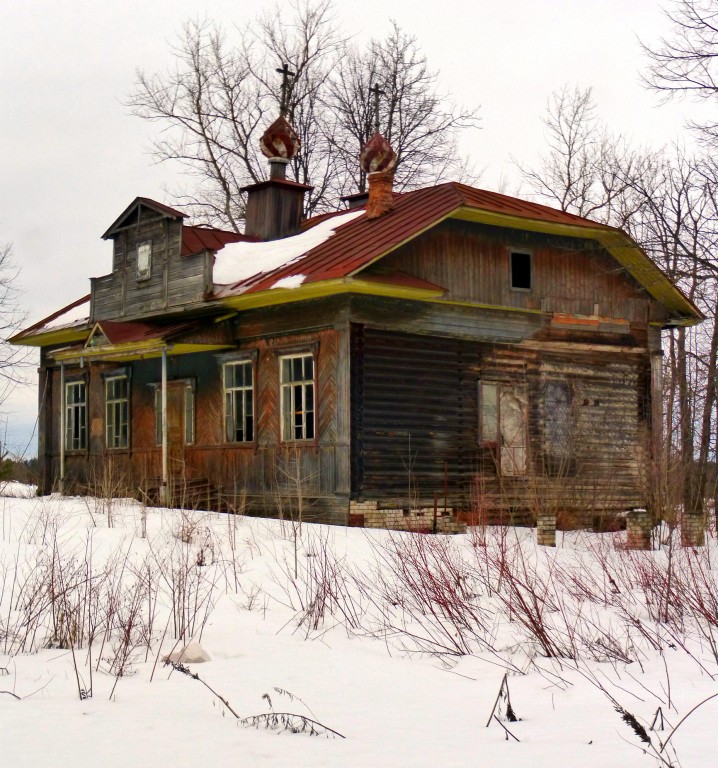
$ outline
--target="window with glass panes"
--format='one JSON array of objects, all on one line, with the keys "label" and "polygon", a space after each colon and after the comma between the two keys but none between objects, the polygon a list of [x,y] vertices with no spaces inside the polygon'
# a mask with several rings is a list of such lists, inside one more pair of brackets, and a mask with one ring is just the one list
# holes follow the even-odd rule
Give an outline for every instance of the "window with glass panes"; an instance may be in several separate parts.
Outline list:
[{"label": "window with glass panes", "polygon": [[87,446],[87,412],[86,385],[84,381],[66,382],[65,389],[65,449],[69,451],[78,450],[85,450]]},{"label": "window with glass panes", "polygon": [[314,358],[312,354],[304,354],[280,357],[280,384],[282,424],[281,428],[283,440],[287,441],[315,439],[315,401]]},{"label": "window with glass panes", "polygon": [[105,381],[106,407],[106,448],[127,448],[129,444],[129,381],[127,376],[108,377]]},{"label": "window with glass panes", "polygon": [[254,378],[253,365],[251,361],[239,361],[224,364],[225,418],[225,437],[228,442],[252,442],[254,438]]}]

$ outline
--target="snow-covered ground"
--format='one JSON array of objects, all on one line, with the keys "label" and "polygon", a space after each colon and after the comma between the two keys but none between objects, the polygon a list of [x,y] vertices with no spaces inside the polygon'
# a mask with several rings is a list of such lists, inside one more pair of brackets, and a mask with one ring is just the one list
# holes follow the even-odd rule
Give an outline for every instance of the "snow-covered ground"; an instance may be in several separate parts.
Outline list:
[{"label": "snow-covered ground", "polygon": [[[566,534],[555,550],[537,547],[532,530],[490,528],[454,538],[338,528],[206,513],[144,508],[133,501],[53,497],[37,499],[18,486],[6,486],[0,505],[0,766],[182,766],[221,765],[355,768],[409,766],[590,766],[716,765],[718,695],[718,593],[715,538],[702,550],[670,549],[635,554],[621,549],[622,535]],[[192,640],[211,660],[170,667],[163,658]]]}]

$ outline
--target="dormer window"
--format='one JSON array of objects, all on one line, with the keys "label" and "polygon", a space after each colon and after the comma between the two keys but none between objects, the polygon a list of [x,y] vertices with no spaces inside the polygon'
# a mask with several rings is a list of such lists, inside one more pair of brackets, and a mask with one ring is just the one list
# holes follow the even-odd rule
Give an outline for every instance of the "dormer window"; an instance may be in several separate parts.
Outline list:
[{"label": "dormer window", "polygon": [[151,242],[145,242],[138,245],[137,254],[137,280],[148,280],[151,275],[151,266],[152,246]]}]

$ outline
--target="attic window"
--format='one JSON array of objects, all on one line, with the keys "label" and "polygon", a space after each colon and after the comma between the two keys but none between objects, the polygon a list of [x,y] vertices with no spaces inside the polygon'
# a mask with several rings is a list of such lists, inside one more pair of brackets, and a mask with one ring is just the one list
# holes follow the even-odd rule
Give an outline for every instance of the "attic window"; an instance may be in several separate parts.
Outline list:
[{"label": "attic window", "polygon": [[531,290],[532,275],[531,274],[531,254],[523,252],[511,252],[510,257],[511,279],[511,288],[517,290]]},{"label": "attic window", "polygon": [[151,266],[152,244],[151,242],[145,242],[138,245],[137,254],[137,280],[146,280],[150,278],[151,274]]}]

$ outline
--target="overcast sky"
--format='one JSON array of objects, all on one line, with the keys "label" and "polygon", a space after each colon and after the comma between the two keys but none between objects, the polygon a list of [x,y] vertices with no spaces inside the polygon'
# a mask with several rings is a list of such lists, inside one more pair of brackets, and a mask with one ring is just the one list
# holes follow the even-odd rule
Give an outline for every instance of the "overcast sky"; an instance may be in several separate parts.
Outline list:
[{"label": "overcast sky", "polygon": [[[233,0],[122,0],[4,0],[0,5],[0,199],[0,243],[13,243],[22,305],[32,322],[90,291],[88,278],[109,272],[112,246],[99,236],[138,194],[173,204],[166,190],[181,188],[185,183],[178,167],[154,164],[148,149],[156,127],[132,116],[124,103],[135,82],[135,70],[161,71],[171,63],[170,47],[184,21],[197,17],[218,20],[228,29],[248,23],[263,5]],[[510,158],[534,161],[545,139],[541,119],[550,93],[565,83],[592,86],[600,115],[614,129],[641,145],[660,145],[684,138],[683,118],[697,109],[690,103],[663,104],[640,85],[640,70],[645,64],[637,38],[651,43],[669,28],[658,3],[652,0],[456,0],[448,4],[431,0],[335,0],[337,20],[359,43],[386,33],[390,18],[417,37],[433,68],[440,71],[442,89],[463,105],[481,105],[482,129],[468,137],[465,146],[482,172],[480,187],[516,191],[518,177]],[[15,391],[4,407],[8,422],[7,441],[12,451],[24,451],[35,421],[37,396],[34,386]],[[29,456],[37,450],[31,441]]]}]

